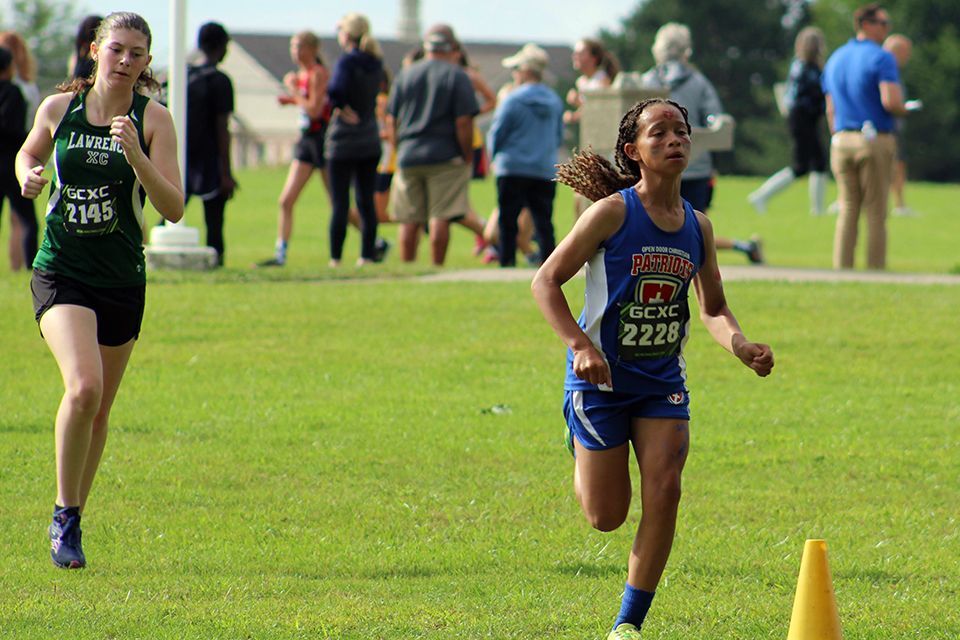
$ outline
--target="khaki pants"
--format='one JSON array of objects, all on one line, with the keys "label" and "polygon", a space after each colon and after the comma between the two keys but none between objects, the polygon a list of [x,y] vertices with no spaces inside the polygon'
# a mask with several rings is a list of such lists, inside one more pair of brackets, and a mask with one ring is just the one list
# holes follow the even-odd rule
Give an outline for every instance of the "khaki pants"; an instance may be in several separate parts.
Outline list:
[{"label": "khaki pants", "polygon": [[464,216],[469,212],[468,189],[472,167],[464,163],[461,158],[445,163],[398,168],[393,178],[389,205],[395,220],[401,223],[425,224],[431,219],[449,220],[460,216]]},{"label": "khaki pants", "polygon": [[866,209],[867,227],[867,269],[883,270],[886,265],[886,224],[888,196],[896,144],[894,136],[890,134],[879,134],[872,140],[867,140],[860,131],[841,131],[832,136],[830,154],[831,167],[838,185],[840,209],[835,232],[833,266],[837,269],[853,269],[860,211]]}]

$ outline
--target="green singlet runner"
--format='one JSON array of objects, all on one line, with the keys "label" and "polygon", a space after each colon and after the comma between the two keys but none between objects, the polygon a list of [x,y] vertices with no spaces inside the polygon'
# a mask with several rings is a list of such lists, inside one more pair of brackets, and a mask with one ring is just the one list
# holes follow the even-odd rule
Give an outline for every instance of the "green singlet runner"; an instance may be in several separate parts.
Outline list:
[{"label": "green singlet runner", "polygon": [[[33,267],[64,276],[98,287],[128,287],[146,283],[142,227],[145,192],[123,153],[121,146],[111,138],[109,126],[94,126],[87,121],[85,103],[87,90],[73,98],[54,136],[54,172],[46,217],[46,232]],[[129,114],[138,131],[141,147],[146,150],[143,129],[143,115],[150,98],[135,92]]]}]

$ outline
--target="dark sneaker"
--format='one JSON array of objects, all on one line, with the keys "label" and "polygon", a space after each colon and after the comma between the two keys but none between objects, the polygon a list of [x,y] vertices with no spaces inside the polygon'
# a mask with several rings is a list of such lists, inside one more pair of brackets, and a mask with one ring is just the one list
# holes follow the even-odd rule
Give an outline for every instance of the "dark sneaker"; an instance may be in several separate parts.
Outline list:
[{"label": "dark sneaker", "polygon": [[81,543],[80,515],[78,507],[69,507],[65,508],[55,508],[53,520],[47,531],[51,542],[51,559],[57,567],[69,569],[77,569],[85,567],[86,562]]},{"label": "dark sneaker", "polygon": [[754,234],[749,241],[749,247],[747,252],[747,256],[751,264],[764,264],[764,257],[762,247],[762,241],[760,237]]},{"label": "dark sneaker", "polygon": [[391,247],[390,242],[383,238],[377,238],[375,242],[373,262],[380,263],[384,261]]},{"label": "dark sneaker", "polygon": [[254,267],[260,268],[265,267],[281,267],[285,265],[285,261],[275,257],[269,259],[261,261],[262,262],[255,263]]}]

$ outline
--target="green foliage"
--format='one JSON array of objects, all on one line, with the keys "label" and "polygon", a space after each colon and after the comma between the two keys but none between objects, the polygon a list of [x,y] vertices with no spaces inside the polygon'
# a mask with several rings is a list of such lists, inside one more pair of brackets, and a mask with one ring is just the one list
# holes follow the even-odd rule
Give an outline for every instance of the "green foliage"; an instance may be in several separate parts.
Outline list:
[{"label": "green foliage", "polygon": [[42,91],[50,91],[58,83],[67,78],[68,59],[73,51],[73,45],[76,28],[83,14],[76,3],[51,0],[11,0],[7,6],[12,18],[8,20],[0,14],[0,22],[8,25],[23,36],[37,61],[37,83]]}]

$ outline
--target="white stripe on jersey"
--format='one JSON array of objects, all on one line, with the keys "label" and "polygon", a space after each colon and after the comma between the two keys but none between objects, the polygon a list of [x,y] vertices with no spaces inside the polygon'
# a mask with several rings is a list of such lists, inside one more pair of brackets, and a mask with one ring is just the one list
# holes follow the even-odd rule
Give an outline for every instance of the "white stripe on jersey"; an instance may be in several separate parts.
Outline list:
[{"label": "white stripe on jersey", "polygon": [[590,435],[602,445],[607,446],[604,440],[601,438],[593,425],[586,415],[583,408],[583,391],[572,391],[573,406],[575,413],[580,420],[585,429],[590,433]]},{"label": "white stripe on jersey", "polygon": [[602,352],[601,337],[601,324],[608,300],[608,284],[604,258],[606,250],[602,248],[586,263],[585,273],[586,279],[585,300],[583,312],[584,320],[584,331],[596,348]]},{"label": "white stripe on jersey", "polygon": [[[601,341],[601,327],[609,296],[605,257],[606,249],[602,248],[586,263],[585,272],[586,280],[584,309],[583,307],[584,331],[599,352],[605,357]],[[612,387],[604,384],[597,387],[602,391],[613,391]]]},{"label": "white stripe on jersey", "polygon": [[57,155],[54,148],[53,158],[55,187],[49,199],[45,217],[48,217],[53,211],[59,202],[61,195],[62,181],[60,177],[59,165],[57,159]]},{"label": "white stripe on jersey", "polygon": [[678,361],[680,372],[680,377],[686,387],[687,374],[685,358],[683,354],[687,343],[690,337],[690,326],[691,322],[688,317],[684,327],[684,336],[681,342],[678,353]]},{"label": "white stripe on jersey", "polygon": [[144,224],[143,206],[140,197],[141,183],[139,179],[135,177],[131,197],[131,206],[138,224],[142,228]]}]

